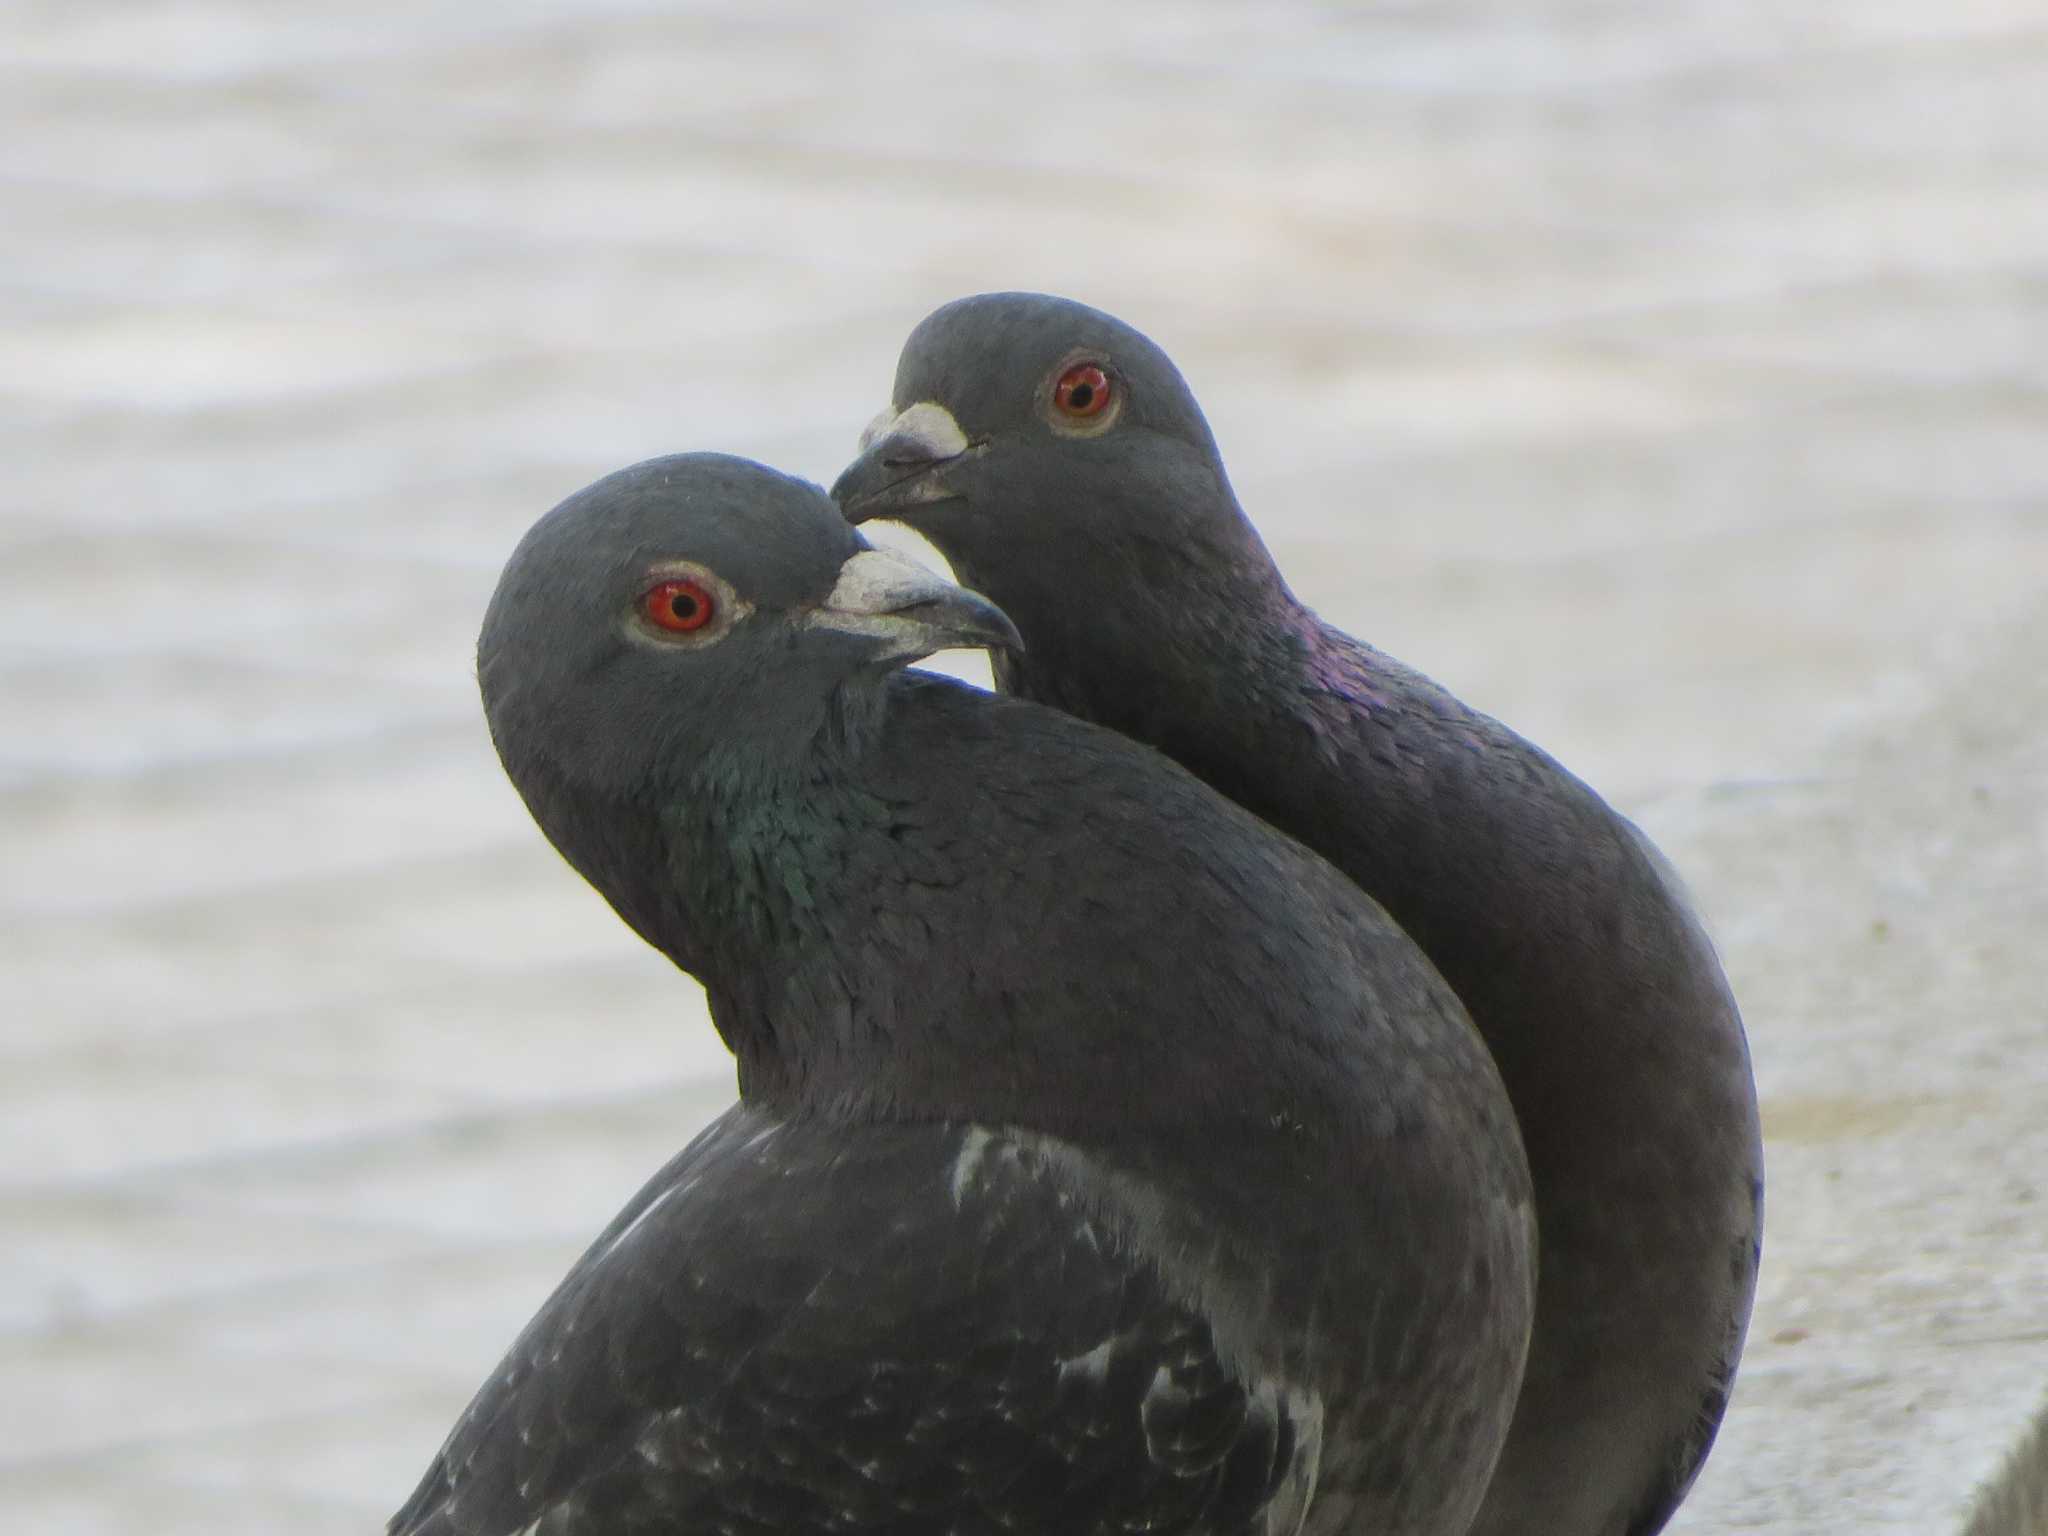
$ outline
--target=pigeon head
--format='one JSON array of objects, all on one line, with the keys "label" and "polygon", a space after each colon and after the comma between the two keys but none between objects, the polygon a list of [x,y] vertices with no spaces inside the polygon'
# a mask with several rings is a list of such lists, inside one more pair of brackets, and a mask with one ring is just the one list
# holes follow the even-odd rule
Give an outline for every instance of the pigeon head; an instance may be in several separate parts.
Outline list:
[{"label": "pigeon head", "polygon": [[479,678],[489,727],[509,775],[558,847],[565,843],[559,801],[579,794],[642,802],[681,790],[715,761],[749,772],[800,761],[821,734],[879,712],[890,672],[942,648],[1017,645],[1016,631],[996,606],[896,555],[872,549],[816,487],[741,459],[711,453],[654,459],[610,475],[562,502],[531,529],[510,558],[487,611],[478,646]]},{"label": "pigeon head", "polygon": [[969,297],[939,308],[914,330],[901,353],[891,404],[863,433],[860,454],[831,492],[851,522],[893,518],[922,531],[965,571],[1000,566],[1011,556],[1131,554],[1222,545],[1232,554],[1258,547],[1232,496],[1216,444],[1198,404],[1171,359],[1145,335],[1114,317],[1071,300],[1041,294],[1003,293]]},{"label": "pigeon head", "polygon": [[998,659],[998,675],[1011,687],[1027,674],[1037,682],[1020,690],[1088,714],[1086,700],[1067,696],[1085,674],[1109,687],[1121,671],[1136,679],[1160,652],[1186,651],[1191,664],[1224,634],[1292,603],[1270,556],[1236,502],[1211,432],[1191,392],[1167,354],[1135,328],[1085,305],[1050,295],[1003,293],[965,298],[938,309],[914,330],[901,353],[891,405],[863,434],[861,453],[831,492],[850,522],[897,519],[931,539],[965,582],[990,594],[1018,622],[1032,650],[1028,657]]}]

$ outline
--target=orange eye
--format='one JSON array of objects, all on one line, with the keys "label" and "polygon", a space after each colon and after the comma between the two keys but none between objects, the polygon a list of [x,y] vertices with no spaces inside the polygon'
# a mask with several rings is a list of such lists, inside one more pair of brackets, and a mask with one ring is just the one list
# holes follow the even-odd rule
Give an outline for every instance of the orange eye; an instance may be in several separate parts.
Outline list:
[{"label": "orange eye", "polygon": [[716,616],[716,601],[711,591],[700,582],[685,577],[659,582],[645,593],[642,599],[643,611],[649,621],[659,628],[674,632],[687,633],[700,630]]},{"label": "orange eye", "polygon": [[1094,363],[1082,363],[1067,369],[1056,382],[1053,393],[1053,404],[1063,414],[1078,419],[1097,417],[1109,404],[1112,396],[1111,382],[1104,369]]}]

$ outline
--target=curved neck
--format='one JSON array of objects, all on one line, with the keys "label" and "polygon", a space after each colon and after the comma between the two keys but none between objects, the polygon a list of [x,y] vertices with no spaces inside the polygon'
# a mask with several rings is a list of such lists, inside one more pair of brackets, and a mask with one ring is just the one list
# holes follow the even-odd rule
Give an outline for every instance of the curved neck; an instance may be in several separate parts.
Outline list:
[{"label": "curved neck", "polygon": [[[1272,642],[1254,650],[1227,643],[1203,658],[1203,673],[1162,688],[1155,657],[1146,685],[1087,699],[1090,716],[1159,747],[1246,808],[1329,858],[1407,930],[1467,1005],[1518,1101],[1533,1161],[1546,1165],[1636,1136],[1640,1084],[1700,1077],[1694,1042],[1648,1024],[1676,1005],[1735,1009],[1713,949],[1640,834],[1599,796],[1540,749],[1403,664],[1324,626],[1289,596],[1261,622]],[[1556,1091],[1571,1096],[1573,1114],[1548,1115],[1529,1100]],[[1743,1062],[1722,1062],[1728,1085],[1744,1081]],[[1704,1095],[1723,1092],[1719,1081],[1696,1084]]]},{"label": "curved neck", "polygon": [[[1328,962],[1329,932],[1293,922],[1266,936],[1258,969],[1176,955],[1164,964],[1159,912],[1176,901],[1183,921],[1225,935],[1252,916],[1234,878],[1282,858],[1290,887],[1331,877],[1243,817],[1216,817],[1208,792],[1121,741],[1052,713],[993,698],[947,680],[909,673],[889,681],[886,718],[856,752],[826,741],[772,777],[714,758],[647,807],[569,806],[578,830],[610,828],[608,839],[556,835],[559,846],[639,932],[705,983],[715,1023],[738,1060],[744,1097],[839,1118],[999,1118],[1096,1144],[1176,1129],[1303,1123],[1334,1136],[1384,1091],[1302,1065],[1331,1056],[1357,1005]],[[1129,837],[1123,818],[1132,804],[1202,834],[1193,847]],[[1175,1028],[1104,1030],[1103,1019],[1175,1021]],[[1284,999],[1269,984],[1274,973],[1304,978]],[[1302,898],[1329,902],[1342,887]]]},{"label": "curved neck", "polygon": [[[1571,1024],[1591,978],[1614,995],[1596,1000],[1607,1021],[1660,989],[1724,988],[1705,942],[1672,944],[1670,932],[1691,922],[1626,822],[1547,754],[1404,665],[1325,626],[1290,594],[1247,522],[1226,518],[1207,549],[1146,545],[1137,557],[1148,566],[1115,588],[1116,598],[1081,616],[1054,562],[1009,560],[984,571],[967,548],[953,556],[963,578],[1005,607],[1027,638],[1027,654],[996,662],[1001,688],[1114,728],[1166,753],[1241,805],[1330,858],[1410,931],[1486,1028],[1506,1070],[1520,1045],[1543,1050],[1543,1042],[1493,1038],[1536,1010]],[[1214,539],[1231,540],[1230,558],[1217,559]],[[1128,516],[1104,524],[1129,530]]]},{"label": "curved neck", "polygon": [[[1001,690],[1064,710],[1161,749],[1219,787],[1229,777],[1218,756],[1257,759],[1270,726],[1245,708],[1250,692],[1238,681],[1247,675],[1291,676],[1309,653],[1317,621],[1297,603],[1263,543],[1247,522],[1233,519],[1190,539],[1161,518],[1162,534],[1133,552],[1122,534],[1095,545],[1085,529],[1074,532],[1070,561],[1113,569],[1139,565],[1123,583],[1084,581],[1082,588],[1113,593],[1078,617],[1065,563],[997,558],[985,567],[972,549],[942,543],[962,580],[1003,606],[1028,640],[1024,654],[998,653],[991,664]],[[1101,517],[1106,529],[1126,528],[1141,516],[1124,508]]]}]

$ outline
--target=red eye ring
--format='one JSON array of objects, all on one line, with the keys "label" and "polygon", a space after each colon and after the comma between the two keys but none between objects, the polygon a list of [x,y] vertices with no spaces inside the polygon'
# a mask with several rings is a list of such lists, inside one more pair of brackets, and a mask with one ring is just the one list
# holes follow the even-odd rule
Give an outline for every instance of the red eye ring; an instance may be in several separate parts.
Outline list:
[{"label": "red eye ring", "polygon": [[688,578],[674,578],[659,582],[644,594],[641,601],[643,613],[650,623],[663,630],[680,633],[691,633],[702,629],[716,617],[718,603],[711,590],[702,582]]},{"label": "red eye ring", "polygon": [[1063,372],[1055,384],[1052,398],[1054,406],[1063,414],[1078,419],[1088,419],[1099,415],[1111,404],[1112,386],[1106,371],[1097,364],[1084,362],[1074,365]]}]

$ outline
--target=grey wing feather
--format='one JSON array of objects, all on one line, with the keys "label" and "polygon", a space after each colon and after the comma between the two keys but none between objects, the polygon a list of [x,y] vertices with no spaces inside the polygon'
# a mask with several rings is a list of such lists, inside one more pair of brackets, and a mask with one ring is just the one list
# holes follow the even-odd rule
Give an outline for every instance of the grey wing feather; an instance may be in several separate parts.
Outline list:
[{"label": "grey wing feather", "polygon": [[1222,1360],[1201,1312],[1170,1296],[1151,1265],[1120,1250],[1025,1144],[969,1126],[921,1125],[849,1131],[808,1122],[779,1123],[740,1106],[719,1121],[636,1197],[571,1271],[464,1414],[421,1485],[390,1525],[392,1536],[610,1536],[688,1531],[1292,1532],[1312,1497],[1321,1423],[1314,1405],[1272,1381],[1242,1382]]}]

